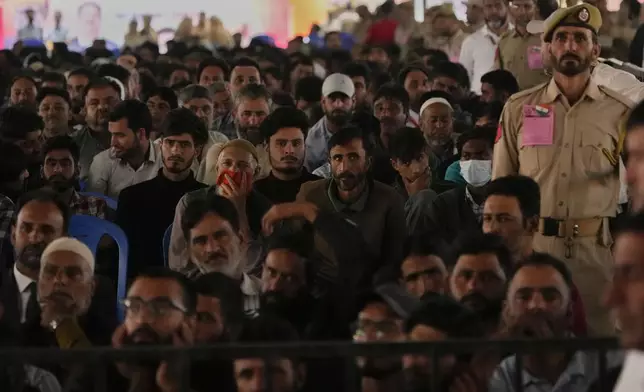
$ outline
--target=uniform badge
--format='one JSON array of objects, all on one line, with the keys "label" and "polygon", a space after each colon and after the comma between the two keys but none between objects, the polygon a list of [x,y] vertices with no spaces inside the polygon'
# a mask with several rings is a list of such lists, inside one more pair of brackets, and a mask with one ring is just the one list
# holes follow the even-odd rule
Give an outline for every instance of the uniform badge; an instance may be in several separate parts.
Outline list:
[{"label": "uniform badge", "polygon": [[587,9],[586,8],[582,8],[579,12],[577,16],[580,21],[586,23],[589,21],[590,15]]}]

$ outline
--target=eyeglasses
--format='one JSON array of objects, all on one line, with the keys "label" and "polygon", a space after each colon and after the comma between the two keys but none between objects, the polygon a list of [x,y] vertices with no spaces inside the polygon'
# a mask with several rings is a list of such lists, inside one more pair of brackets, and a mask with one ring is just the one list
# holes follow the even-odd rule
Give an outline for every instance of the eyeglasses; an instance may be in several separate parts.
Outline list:
[{"label": "eyeglasses", "polygon": [[121,301],[122,306],[124,307],[129,314],[135,316],[140,314],[146,309],[152,317],[157,318],[166,316],[174,311],[178,311],[182,313],[187,313],[187,309],[185,307],[175,304],[169,298],[157,298],[147,301],[137,297],[130,297],[132,298],[127,298]]}]

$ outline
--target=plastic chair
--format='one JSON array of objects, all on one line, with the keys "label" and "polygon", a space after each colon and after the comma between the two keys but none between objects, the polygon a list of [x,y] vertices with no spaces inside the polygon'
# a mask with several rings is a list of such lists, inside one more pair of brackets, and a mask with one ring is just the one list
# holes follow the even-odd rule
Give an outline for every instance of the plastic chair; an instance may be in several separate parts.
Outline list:
[{"label": "plastic chair", "polygon": [[171,224],[166,230],[163,237],[162,244],[162,248],[164,260],[164,266],[168,268],[169,262],[169,252],[171,236],[173,225]]},{"label": "plastic chair", "polygon": [[86,189],[87,185],[87,181],[83,180],[79,180],[79,191],[82,192]]},{"label": "plastic chair", "polygon": [[105,200],[109,208],[116,210],[118,205],[117,201],[103,194],[98,193],[94,192],[80,192],[79,194],[86,196],[91,196],[99,198]]},{"label": "plastic chair", "polygon": [[88,246],[96,258],[99,243],[102,237],[106,235],[114,239],[118,247],[119,253],[118,272],[117,295],[117,313],[122,321],[124,315],[120,305],[120,300],[124,299],[126,294],[127,274],[129,247],[126,235],[120,227],[113,223],[93,216],[85,215],[72,215],[68,232],[70,236],[76,238]]}]

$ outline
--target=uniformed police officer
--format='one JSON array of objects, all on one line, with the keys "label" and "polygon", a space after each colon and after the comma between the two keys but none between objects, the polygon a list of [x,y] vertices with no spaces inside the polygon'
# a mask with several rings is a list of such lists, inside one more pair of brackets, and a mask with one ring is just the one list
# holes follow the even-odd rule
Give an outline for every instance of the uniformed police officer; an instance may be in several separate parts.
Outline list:
[{"label": "uniformed police officer", "polygon": [[[596,334],[614,332],[613,324],[600,303],[601,291],[609,279],[612,263],[609,218],[614,217],[618,208],[619,180],[618,171],[621,148],[619,127],[633,105],[626,97],[595,83],[591,77],[591,65],[598,60],[600,49],[597,39],[597,32],[601,25],[601,15],[597,8],[587,3],[558,10],[543,22],[543,38],[554,76],[548,82],[511,96],[504,108],[494,153],[493,178],[519,173],[535,179],[540,185],[542,197],[539,230],[534,243],[535,250],[549,253],[563,259],[568,265],[582,296],[588,317],[590,332]],[[550,300],[544,295],[542,301]]]},{"label": "uniformed police officer", "polygon": [[527,29],[528,23],[536,17],[536,6],[534,0],[510,0],[510,11],[514,18],[515,28],[504,33],[500,38],[495,59],[495,68],[508,70],[516,77],[520,90],[530,88],[547,81],[548,77],[545,72],[541,54],[541,40],[539,34],[531,34]]}]

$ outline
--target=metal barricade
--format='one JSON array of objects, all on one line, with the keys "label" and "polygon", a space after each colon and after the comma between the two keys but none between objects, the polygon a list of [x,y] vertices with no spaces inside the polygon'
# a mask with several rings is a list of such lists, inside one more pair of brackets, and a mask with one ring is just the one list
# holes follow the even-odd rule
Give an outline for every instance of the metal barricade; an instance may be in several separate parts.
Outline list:
[{"label": "metal barricade", "polygon": [[[217,359],[232,360],[238,358],[260,358],[266,360],[278,358],[297,358],[302,360],[332,358],[342,359],[346,365],[346,385],[358,385],[359,376],[354,358],[360,356],[366,357],[401,356],[408,354],[424,355],[432,359],[434,374],[438,374],[438,358],[443,355],[487,352],[520,354],[541,353],[554,350],[570,352],[579,351],[598,352],[599,370],[598,380],[601,390],[605,390],[607,369],[605,356],[608,351],[618,349],[618,342],[612,338],[575,338],[551,340],[456,340],[437,342],[367,343],[337,342],[309,342],[270,344],[226,344],[185,348],[178,348],[165,346],[149,347],[130,347],[119,349],[108,347],[69,350],[32,348],[9,348],[0,350],[0,366],[28,363],[33,364],[53,363],[58,364],[68,364],[78,362],[100,366],[104,369],[106,364],[127,360],[155,359],[160,360],[180,360],[182,370],[181,391],[190,392],[189,362],[194,360]],[[103,369],[95,378],[98,391],[105,391],[105,373]],[[523,391],[522,373],[518,371],[514,381],[516,391]],[[440,392],[435,377],[429,382],[430,391]],[[517,369],[522,369],[522,355],[517,355]],[[271,382],[267,382],[270,392]]]}]

